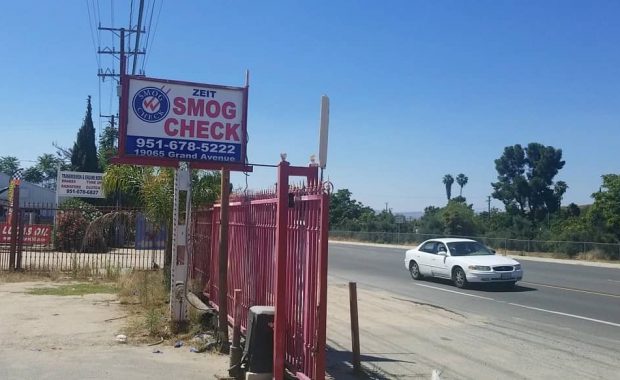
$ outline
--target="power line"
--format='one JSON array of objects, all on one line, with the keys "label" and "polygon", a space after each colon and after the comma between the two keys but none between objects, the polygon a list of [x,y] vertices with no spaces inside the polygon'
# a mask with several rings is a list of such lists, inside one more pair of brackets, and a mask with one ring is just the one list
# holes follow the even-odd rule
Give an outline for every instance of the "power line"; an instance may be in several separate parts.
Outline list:
[{"label": "power line", "polygon": [[[159,8],[157,18],[156,16],[155,26],[153,30],[152,38],[150,42],[152,44],[155,38],[160,17],[163,6],[163,0],[160,0],[160,6]],[[143,65],[143,69],[142,69],[144,72],[144,67],[146,66],[148,59],[151,56],[147,53],[144,58]],[[154,1],[153,5],[154,3],[155,5],[155,0]],[[145,48],[146,50],[146,45]],[[151,50],[150,48],[149,51]]]}]

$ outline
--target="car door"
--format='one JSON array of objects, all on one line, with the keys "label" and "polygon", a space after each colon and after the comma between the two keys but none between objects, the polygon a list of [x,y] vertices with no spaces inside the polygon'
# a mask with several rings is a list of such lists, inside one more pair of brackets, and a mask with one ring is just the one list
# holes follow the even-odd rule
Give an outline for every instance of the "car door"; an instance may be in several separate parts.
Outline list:
[{"label": "car door", "polygon": [[435,263],[435,267],[434,272],[436,276],[440,277],[451,278],[450,267],[451,263],[450,262],[450,258],[448,250],[445,244],[439,241],[436,248],[438,253],[437,255],[437,259]]},{"label": "car door", "polygon": [[425,243],[418,249],[419,255],[417,262],[419,267],[422,274],[427,275],[432,274],[432,268],[431,264],[435,255],[435,250],[436,242],[430,241]]}]

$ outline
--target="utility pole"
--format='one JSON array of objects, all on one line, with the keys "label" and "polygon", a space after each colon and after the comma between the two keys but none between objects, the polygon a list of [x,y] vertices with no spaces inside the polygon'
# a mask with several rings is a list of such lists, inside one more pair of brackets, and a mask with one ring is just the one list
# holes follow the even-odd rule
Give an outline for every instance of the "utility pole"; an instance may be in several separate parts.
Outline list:
[{"label": "utility pole", "polygon": [[[137,55],[142,55],[146,54],[146,50],[139,51],[138,49],[131,51],[124,51],[125,37],[133,33],[144,33],[144,30],[137,29],[132,29],[105,27],[98,26],[98,30],[110,31],[119,37],[121,46],[120,50],[115,50],[114,48],[104,47],[103,50],[100,46],[97,52],[99,54],[105,54],[112,55],[119,60],[121,65],[123,65],[121,55],[132,56],[134,57],[134,62],[136,61]],[[104,81],[106,77],[113,77],[118,83],[120,80],[121,73],[117,73],[114,68],[110,69],[108,68],[104,70],[100,69],[97,75]]]},{"label": "utility pole", "polygon": [[108,118],[109,118],[110,127],[113,128],[115,127],[116,123],[116,115],[106,115],[100,114],[99,117]]},{"label": "utility pole", "polygon": [[[144,0],[141,0],[139,6],[139,13],[137,27],[133,29],[130,24],[129,29],[121,28],[98,26],[98,30],[109,31],[120,38],[120,49],[118,51],[113,48],[105,47],[104,48],[98,47],[97,53],[101,55],[103,54],[112,55],[119,60],[120,64],[119,73],[113,68],[99,69],[97,75],[103,82],[107,78],[113,78],[119,86],[120,84],[120,76],[127,73],[123,66],[126,66],[126,62],[123,62],[126,55],[133,56],[132,76],[136,74],[138,55],[142,55],[146,54],[146,49],[140,50],[140,35],[146,31],[142,29],[142,23],[144,4]],[[136,34],[135,46],[133,51],[125,51],[125,37],[131,35],[132,33]],[[100,113],[99,117],[108,118],[111,127],[116,128],[116,115],[104,115]],[[120,89],[117,94],[120,98]]]},{"label": "utility pole", "polygon": [[490,222],[491,214],[491,196],[487,196],[488,210],[488,218]]},{"label": "utility pole", "polygon": [[[140,0],[139,7],[139,13],[137,26],[136,31],[136,35],[134,52],[138,52],[139,49],[140,37],[141,32],[140,32],[142,25],[143,10],[144,6],[144,0]],[[133,60],[132,75],[136,75],[137,59],[137,55],[134,55]]]}]

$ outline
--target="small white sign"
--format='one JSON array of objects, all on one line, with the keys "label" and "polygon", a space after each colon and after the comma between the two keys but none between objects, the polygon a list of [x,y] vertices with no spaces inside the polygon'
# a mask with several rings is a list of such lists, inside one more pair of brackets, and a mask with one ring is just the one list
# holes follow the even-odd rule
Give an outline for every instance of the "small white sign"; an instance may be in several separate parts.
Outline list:
[{"label": "small white sign", "polygon": [[58,178],[57,189],[57,196],[62,197],[72,197],[95,198],[105,198],[102,188],[102,181],[103,173],[81,172],[60,171]]}]

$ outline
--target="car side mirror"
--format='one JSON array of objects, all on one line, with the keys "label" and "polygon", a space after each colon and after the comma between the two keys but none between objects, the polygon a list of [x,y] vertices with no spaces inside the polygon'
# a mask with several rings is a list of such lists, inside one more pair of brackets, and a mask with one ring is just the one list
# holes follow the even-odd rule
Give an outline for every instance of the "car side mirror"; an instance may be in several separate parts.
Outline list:
[{"label": "car side mirror", "polygon": [[490,251],[493,253],[491,254],[496,254],[496,251],[494,249],[490,249]]},{"label": "car side mirror", "polygon": [[445,251],[440,251],[439,250],[438,255],[444,256],[447,256],[447,252]]}]

